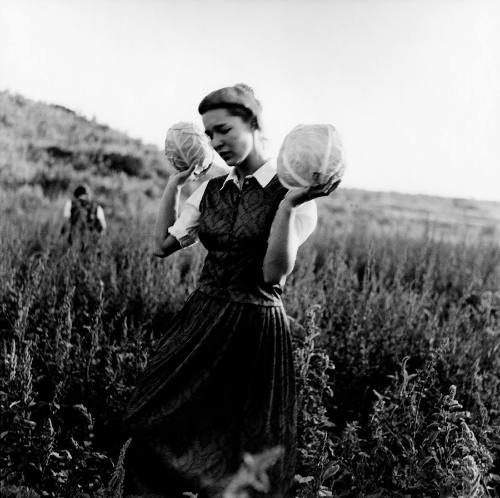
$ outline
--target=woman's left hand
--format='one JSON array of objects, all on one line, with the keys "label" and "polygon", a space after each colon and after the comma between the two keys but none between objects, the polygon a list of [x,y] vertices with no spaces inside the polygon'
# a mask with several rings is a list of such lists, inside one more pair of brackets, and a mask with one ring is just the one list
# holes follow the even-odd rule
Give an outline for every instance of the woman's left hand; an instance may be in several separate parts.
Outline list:
[{"label": "woman's left hand", "polygon": [[341,181],[332,177],[329,181],[323,184],[314,185],[312,186],[288,191],[284,198],[294,207],[295,207],[303,203],[319,197],[326,196],[333,192],[339,185]]}]

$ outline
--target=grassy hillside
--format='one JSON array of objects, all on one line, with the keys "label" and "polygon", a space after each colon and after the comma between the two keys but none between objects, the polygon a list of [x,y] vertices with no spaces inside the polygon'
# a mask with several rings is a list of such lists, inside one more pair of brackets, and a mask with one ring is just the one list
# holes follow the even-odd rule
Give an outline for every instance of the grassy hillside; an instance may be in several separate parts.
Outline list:
[{"label": "grassy hillside", "polygon": [[341,189],[334,196],[318,201],[325,226],[328,230],[333,226],[341,229],[347,221],[355,224],[369,233],[386,234],[397,232],[403,236],[416,238],[426,235],[439,239],[469,241],[485,238],[500,241],[500,203],[468,199],[448,198],[420,195],[414,195],[391,192],[377,192],[349,189]]},{"label": "grassy hillside", "polygon": [[[6,195],[4,208],[9,210],[58,209],[77,183],[85,182],[91,185],[96,196],[104,206],[108,216],[127,219],[139,210],[153,213],[168,174],[166,159],[157,147],[142,142],[78,114],[64,107],[37,102],[6,92],[0,92],[0,187]],[[487,237],[500,238],[500,203],[388,193],[383,193],[341,188],[333,197],[319,201],[322,226],[327,231],[353,224],[370,233],[386,234],[396,231],[406,236],[418,237],[423,234],[445,239]],[[187,194],[195,188],[194,184],[186,187]],[[221,174],[222,168],[216,168],[212,174]]]},{"label": "grassy hillside", "polygon": [[[32,101],[17,95],[0,92],[0,122],[2,155],[0,159],[2,171],[1,181],[5,186],[15,187],[27,182],[38,183],[45,189],[44,193],[48,195],[56,195],[58,188],[65,188],[63,171],[77,176],[98,176],[102,177],[123,173],[130,177],[144,179],[162,177],[166,176],[165,163],[159,151],[153,146],[144,144],[140,141],[80,115],[69,109],[56,105],[49,105]],[[40,177],[45,174],[46,178],[56,177],[58,172],[61,184],[44,184]]]},{"label": "grassy hillside", "polygon": [[[130,212],[148,205],[148,200],[159,198],[169,173],[169,168],[163,153],[156,146],[145,144],[141,141],[81,115],[65,107],[38,102],[5,91],[0,93],[0,191],[4,193],[5,209],[19,211],[45,210],[52,211],[60,206],[77,184],[84,182],[90,185],[97,199],[103,204],[108,216],[129,217]],[[215,167],[211,175],[221,174],[221,167]],[[185,190],[193,190],[196,186],[195,182]]]}]

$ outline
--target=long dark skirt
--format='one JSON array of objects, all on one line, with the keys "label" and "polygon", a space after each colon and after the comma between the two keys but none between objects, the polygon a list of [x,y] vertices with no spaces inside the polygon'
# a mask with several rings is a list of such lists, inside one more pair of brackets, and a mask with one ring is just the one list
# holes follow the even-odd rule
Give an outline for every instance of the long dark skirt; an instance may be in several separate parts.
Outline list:
[{"label": "long dark skirt", "polygon": [[278,445],[283,447],[284,453],[268,471],[271,484],[269,496],[284,497],[292,482],[294,473],[296,424],[294,370],[290,336],[286,315],[282,306],[266,306],[228,302],[212,298],[199,291],[195,291],[167,329],[165,335],[133,393],[125,420],[125,427],[133,438],[126,457],[126,493],[147,496],[176,497],[185,492],[197,493],[201,496],[222,496],[222,491],[239,467],[245,452],[256,454]]}]

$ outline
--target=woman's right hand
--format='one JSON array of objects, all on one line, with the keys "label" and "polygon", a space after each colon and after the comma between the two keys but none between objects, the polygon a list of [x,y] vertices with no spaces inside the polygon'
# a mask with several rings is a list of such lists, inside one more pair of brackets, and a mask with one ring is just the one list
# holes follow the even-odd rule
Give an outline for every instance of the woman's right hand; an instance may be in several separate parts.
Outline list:
[{"label": "woman's right hand", "polygon": [[169,176],[167,183],[168,185],[177,186],[182,186],[189,178],[193,172],[195,168],[195,165],[192,165],[192,166],[185,170],[181,171],[177,171]]}]

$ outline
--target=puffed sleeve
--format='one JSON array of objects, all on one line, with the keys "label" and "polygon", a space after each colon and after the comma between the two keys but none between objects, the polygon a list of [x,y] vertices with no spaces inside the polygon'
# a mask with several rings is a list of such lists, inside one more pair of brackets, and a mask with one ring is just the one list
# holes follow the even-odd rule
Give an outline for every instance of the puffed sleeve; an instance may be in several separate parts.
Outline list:
[{"label": "puffed sleeve", "polygon": [[317,223],[317,207],[315,201],[311,200],[296,207],[295,216],[295,227],[297,236],[299,241],[299,245],[303,244],[312,233],[316,227]]},{"label": "puffed sleeve", "polygon": [[168,233],[175,237],[183,248],[188,247],[194,244],[198,241],[197,233],[198,229],[200,215],[199,206],[208,183],[208,181],[206,181],[195,190],[185,202],[176,221],[172,226],[168,228]]},{"label": "puffed sleeve", "polygon": [[97,206],[97,210],[96,215],[100,223],[103,230],[106,230],[107,226],[105,218],[104,210],[103,209],[101,205]]},{"label": "puffed sleeve", "polygon": [[63,217],[69,219],[71,215],[71,209],[72,205],[71,200],[67,200],[64,206],[63,213]]}]

